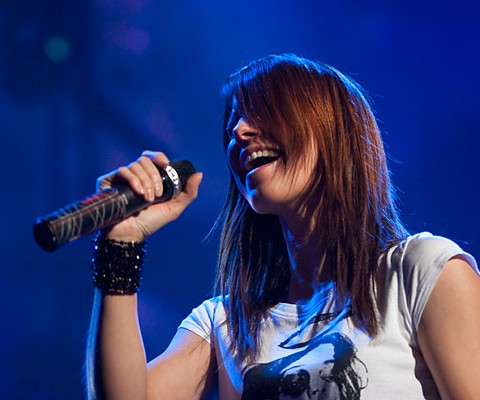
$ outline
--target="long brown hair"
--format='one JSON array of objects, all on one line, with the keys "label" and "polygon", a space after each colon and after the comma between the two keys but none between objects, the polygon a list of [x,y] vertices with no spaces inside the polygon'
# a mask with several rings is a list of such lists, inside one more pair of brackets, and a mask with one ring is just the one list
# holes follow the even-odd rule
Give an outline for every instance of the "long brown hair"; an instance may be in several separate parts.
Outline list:
[{"label": "long brown hair", "polygon": [[[376,312],[374,294],[378,257],[391,244],[405,237],[407,232],[398,217],[386,162],[385,152],[375,117],[362,89],[358,84],[332,67],[289,54],[278,56],[269,56],[253,62],[230,76],[223,89],[225,105],[223,130],[224,146],[229,145],[231,128],[241,116],[276,142],[284,155],[283,162],[298,165],[311,145],[315,151],[315,170],[310,186],[305,190],[304,213],[313,217],[311,240],[321,240],[326,250],[326,264],[333,266],[333,278],[339,293],[350,297],[354,323],[372,335],[378,333],[379,324]],[[289,261],[285,242],[278,216],[256,214],[237,189],[233,176],[230,176],[229,192],[219,220],[223,225],[219,254],[216,289],[223,298],[227,314],[227,322],[232,338],[232,347],[240,358],[255,356],[262,319],[267,311],[285,296],[289,283]]]}]

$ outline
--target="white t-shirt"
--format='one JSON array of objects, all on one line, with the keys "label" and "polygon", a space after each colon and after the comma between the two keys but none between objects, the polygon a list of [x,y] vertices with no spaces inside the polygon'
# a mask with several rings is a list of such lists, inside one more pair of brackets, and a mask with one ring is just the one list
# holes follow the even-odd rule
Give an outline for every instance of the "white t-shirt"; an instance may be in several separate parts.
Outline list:
[{"label": "white t-shirt", "polygon": [[389,399],[393,400],[432,399],[439,398],[434,381],[419,350],[416,333],[424,307],[445,263],[453,256],[460,255],[479,273],[475,260],[450,240],[427,233],[422,233],[408,238],[390,249],[379,258],[381,274],[377,290],[381,327],[380,333],[373,340],[362,331],[354,327],[350,317],[350,307],[345,302],[340,307],[331,301],[334,288],[327,285],[308,305],[300,306],[292,304],[281,303],[271,309],[262,323],[260,353],[254,364],[245,364],[234,359],[231,354],[224,307],[220,298],[213,298],[204,302],[181,323],[180,328],[188,329],[208,341],[215,350],[218,369],[219,399],[263,400],[286,399],[350,399]]}]

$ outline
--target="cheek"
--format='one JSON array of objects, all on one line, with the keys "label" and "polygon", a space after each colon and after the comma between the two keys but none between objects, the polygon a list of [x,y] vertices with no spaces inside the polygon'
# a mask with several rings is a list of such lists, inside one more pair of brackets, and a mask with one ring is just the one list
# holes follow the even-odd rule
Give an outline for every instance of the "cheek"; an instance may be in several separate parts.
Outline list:
[{"label": "cheek", "polygon": [[236,180],[238,175],[239,176],[240,176],[242,171],[239,160],[239,147],[232,143],[233,141],[228,145],[227,149],[226,154],[229,167],[232,173],[235,177]]},{"label": "cheek", "polygon": [[231,172],[235,180],[237,187],[244,197],[245,195],[245,184],[244,182],[245,178],[243,168],[242,170],[239,160],[239,155],[240,149],[232,142],[228,145],[226,153],[228,165]]}]

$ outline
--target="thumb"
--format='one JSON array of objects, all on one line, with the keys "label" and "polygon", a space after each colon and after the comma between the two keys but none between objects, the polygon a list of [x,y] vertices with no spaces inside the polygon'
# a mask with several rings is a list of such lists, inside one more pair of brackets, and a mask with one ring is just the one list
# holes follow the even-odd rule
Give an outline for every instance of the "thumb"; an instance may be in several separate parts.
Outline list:
[{"label": "thumb", "polygon": [[179,215],[187,207],[197,198],[199,187],[203,177],[203,173],[198,172],[190,176],[185,185],[183,189],[173,201],[165,203],[172,205],[176,210]]},{"label": "thumb", "polygon": [[197,197],[200,184],[203,178],[203,173],[199,172],[197,172],[190,176],[186,183],[185,188],[184,186],[183,191],[191,200],[192,201]]}]

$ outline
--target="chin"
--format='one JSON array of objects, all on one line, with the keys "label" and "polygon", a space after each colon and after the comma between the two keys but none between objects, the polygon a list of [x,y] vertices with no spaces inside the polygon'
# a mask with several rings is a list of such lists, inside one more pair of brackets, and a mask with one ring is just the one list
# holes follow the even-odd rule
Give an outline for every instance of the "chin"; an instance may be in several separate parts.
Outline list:
[{"label": "chin", "polygon": [[267,214],[271,214],[280,215],[280,205],[278,201],[274,199],[266,197],[256,193],[256,194],[247,198],[247,200],[251,207],[256,213],[264,215]]}]

